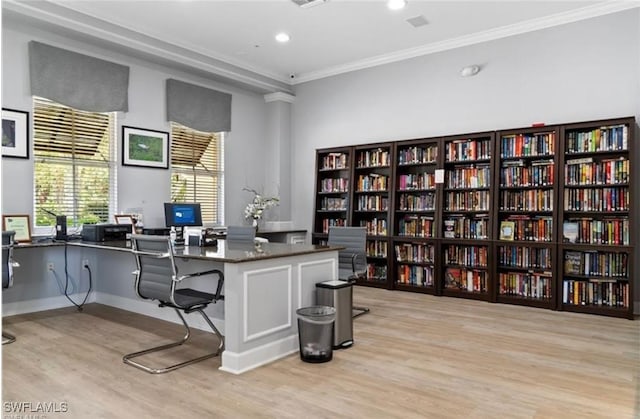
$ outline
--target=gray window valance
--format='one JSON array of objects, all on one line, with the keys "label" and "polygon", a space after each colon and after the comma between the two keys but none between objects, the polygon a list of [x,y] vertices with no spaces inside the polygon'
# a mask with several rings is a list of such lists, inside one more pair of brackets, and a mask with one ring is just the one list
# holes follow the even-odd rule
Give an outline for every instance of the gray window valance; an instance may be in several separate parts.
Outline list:
[{"label": "gray window valance", "polygon": [[221,92],[195,85],[173,79],[167,79],[166,85],[167,119],[198,131],[209,132],[227,132],[231,130],[231,94]]},{"label": "gray window valance", "polygon": [[37,42],[32,40],[29,45],[31,94],[49,99],[67,106],[86,111],[101,112],[128,111],[128,99],[129,67]]}]

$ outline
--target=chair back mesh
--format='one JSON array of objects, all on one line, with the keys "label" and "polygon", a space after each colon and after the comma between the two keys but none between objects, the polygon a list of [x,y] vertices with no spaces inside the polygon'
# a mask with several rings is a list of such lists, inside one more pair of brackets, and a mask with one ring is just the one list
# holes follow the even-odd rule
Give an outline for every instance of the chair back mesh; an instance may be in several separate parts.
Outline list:
[{"label": "chair back mesh", "polygon": [[227,229],[226,239],[230,241],[236,241],[253,242],[255,238],[256,230],[253,226],[228,226]]},{"label": "chair back mesh", "polygon": [[[354,275],[361,275],[366,274],[367,267],[366,262],[366,227],[329,227],[328,244],[334,246],[340,246],[346,248],[339,251],[339,279],[345,280]],[[355,260],[355,273],[352,265],[353,255],[356,255]]]},{"label": "chair back mesh", "polygon": [[[175,285],[173,278],[177,273],[171,245],[169,237],[157,236],[133,235],[132,240],[134,252],[138,268],[138,272],[136,280],[136,287],[138,295],[142,298],[156,300],[163,302],[172,302]],[[161,255],[165,257],[157,257]]]},{"label": "chair back mesh", "polygon": [[2,288],[8,288],[12,285],[13,281],[13,246],[15,234],[15,231],[3,231],[2,234]]}]

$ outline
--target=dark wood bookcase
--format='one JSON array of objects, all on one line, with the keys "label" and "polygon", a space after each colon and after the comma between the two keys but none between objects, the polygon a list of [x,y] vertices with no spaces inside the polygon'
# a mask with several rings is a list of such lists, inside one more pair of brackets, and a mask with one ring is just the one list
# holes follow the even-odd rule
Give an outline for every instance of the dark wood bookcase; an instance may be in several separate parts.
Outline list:
[{"label": "dark wood bookcase", "polygon": [[493,284],[491,280],[492,228],[492,163],[495,132],[486,132],[459,136],[446,137],[442,140],[444,177],[440,232],[442,231],[440,247],[442,261],[440,280],[442,294],[449,296],[461,296],[490,301],[492,297]]},{"label": "dark wood bookcase", "polygon": [[562,227],[558,256],[561,281],[558,290],[558,305],[561,310],[601,314],[620,317],[633,318],[633,305],[636,282],[633,269],[633,259],[637,230],[634,207],[632,166],[636,164],[633,152],[635,118],[621,118],[564,125],[561,129],[562,142],[561,165],[561,206],[559,222]]},{"label": "dark wood bookcase", "polygon": [[419,139],[396,143],[395,154],[396,158],[394,190],[393,235],[393,258],[392,269],[395,275],[393,284],[394,288],[434,294],[438,294],[437,271],[438,267],[436,263],[439,252],[437,238],[439,229],[437,223],[440,197],[440,193],[436,185],[436,171],[440,164],[440,151],[441,147],[439,139]]},{"label": "dark wood bookcase", "polygon": [[495,161],[496,185],[494,196],[494,208],[497,215],[494,227],[495,247],[494,254],[497,278],[495,299],[499,302],[534,306],[552,309],[556,308],[556,276],[557,235],[558,179],[558,155],[560,135],[558,126],[521,129],[497,132]]},{"label": "dark wood bookcase", "polygon": [[366,226],[368,278],[358,284],[383,288],[633,319],[640,296],[633,260],[640,256],[636,243],[638,232],[634,191],[638,188],[633,167],[640,159],[634,145],[636,122],[633,117],[476,133],[322,149],[316,151],[316,184],[313,243],[326,243],[329,225]]},{"label": "dark wood bookcase", "polygon": [[393,170],[393,143],[388,143],[358,146],[354,148],[354,191],[351,217],[353,226],[364,226],[367,230],[367,280],[358,280],[368,285],[389,288],[389,268],[391,224],[391,209],[393,192],[392,188]]},{"label": "dark wood bookcase", "polygon": [[318,150],[316,154],[316,180],[315,213],[312,239],[314,243],[326,243],[329,226],[350,226],[350,213],[352,198],[353,183],[351,178],[353,165],[353,151],[352,146],[328,149]]}]

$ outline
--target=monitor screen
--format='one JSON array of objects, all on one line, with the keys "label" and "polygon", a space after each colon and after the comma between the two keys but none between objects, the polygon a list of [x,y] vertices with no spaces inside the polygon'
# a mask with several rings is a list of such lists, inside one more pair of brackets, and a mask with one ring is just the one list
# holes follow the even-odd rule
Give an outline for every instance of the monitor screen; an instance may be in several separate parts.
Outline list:
[{"label": "monitor screen", "polygon": [[176,226],[174,227],[191,226],[202,226],[202,220],[200,204],[198,203],[164,203],[165,219],[165,223],[167,227]]}]

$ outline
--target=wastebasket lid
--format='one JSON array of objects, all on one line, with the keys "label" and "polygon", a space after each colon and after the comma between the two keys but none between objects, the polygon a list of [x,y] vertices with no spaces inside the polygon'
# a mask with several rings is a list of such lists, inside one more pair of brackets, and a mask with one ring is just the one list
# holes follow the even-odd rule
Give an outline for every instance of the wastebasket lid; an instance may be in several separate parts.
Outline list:
[{"label": "wastebasket lid", "polygon": [[349,281],[337,280],[329,280],[331,281],[319,282],[321,283],[316,283],[316,288],[321,288],[338,289],[352,286],[352,283],[348,282]]}]

